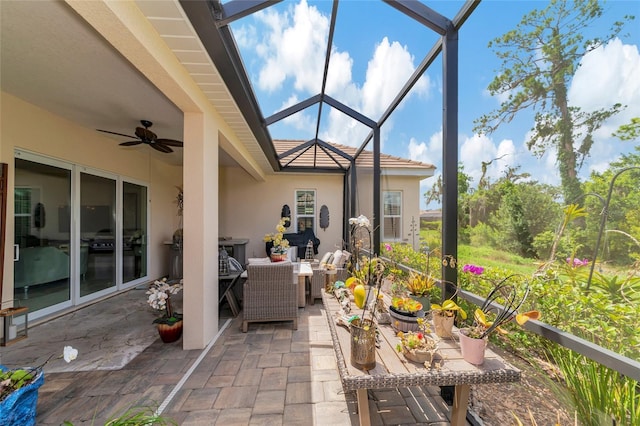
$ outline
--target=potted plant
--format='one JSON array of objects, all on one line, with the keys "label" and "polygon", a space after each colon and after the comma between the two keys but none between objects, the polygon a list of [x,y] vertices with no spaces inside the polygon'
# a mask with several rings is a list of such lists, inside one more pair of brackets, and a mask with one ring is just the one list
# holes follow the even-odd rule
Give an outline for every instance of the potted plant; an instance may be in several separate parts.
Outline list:
[{"label": "potted plant", "polygon": [[472,364],[479,365],[484,362],[484,353],[488,336],[496,330],[504,332],[501,326],[515,319],[520,326],[530,319],[538,319],[541,314],[537,311],[530,311],[519,315],[517,311],[522,305],[529,294],[529,285],[525,281],[522,288],[516,283],[511,283],[513,276],[508,276],[494,286],[480,308],[475,310],[473,325],[460,329],[460,345],[463,359]]},{"label": "potted plant", "polygon": [[422,304],[425,313],[429,311],[431,305],[430,300],[430,293],[438,282],[438,280],[431,275],[411,271],[406,281],[405,286],[411,298]]},{"label": "potted plant", "polygon": [[431,367],[438,348],[437,343],[430,335],[431,331],[428,322],[423,318],[417,318],[418,331],[398,332],[397,336],[400,340],[396,347],[397,351],[402,353],[408,360],[424,364],[427,369]]},{"label": "potted plant", "polygon": [[392,318],[391,323],[392,327],[396,332],[400,331],[405,332],[418,330],[417,318],[424,317],[423,307],[421,303],[409,297],[393,297],[389,308],[390,314]]},{"label": "potted plant", "polygon": [[[38,391],[44,382],[44,374],[43,367],[53,358],[53,354],[41,365],[37,367],[10,369],[0,365],[0,424],[5,425],[23,425],[28,426],[35,425]],[[63,358],[67,363],[77,358],[78,351],[70,346],[65,346],[63,350],[63,354],[57,358]]]},{"label": "potted plant", "polygon": [[457,313],[464,321],[467,317],[466,312],[450,298],[446,300],[441,304],[431,304],[431,308],[435,332],[438,337],[445,338],[452,338],[452,330]]},{"label": "potted plant", "polygon": [[273,242],[273,247],[271,248],[271,252],[270,256],[272,262],[284,261],[287,257],[287,252],[290,246],[289,241],[284,238],[283,234],[286,228],[285,227],[286,222],[291,219],[287,217],[282,217],[276,226],[276,233],[265,234],[263,241],[266,242]]},{"label": "potted plant", "polygon": [[152,322],[157,325],[158,332],[163,342],[168,343],[175,342],[181,337],[182,331],[182,315],[174,311],[172,304],[171,295],[175,295],[181,291],[183,287],[183,281],[173,284],[168,284],[166,277],[161,280],[157,280],[151,285],[146,293],[148,296],[148,304],[154,309],[161,311],[163,314]]},{"label": "potted plant", "polygon": [[[352,266],[351,274],[357,278],[353,282],[354,301],[358,307],[363,309],[362,315],[354,315],[349,318],[350,340],[350,361],[354,367],[365,370],[372,370],[376,364],[375,354],[376,344],[376,324],[374,320],[376,308],[376,303],[372,303],[367,318],[367,310],[370,305],[369,301],[380,294],[380,287],[385,264],[376,257],[354,256],[355,262]],[[363,215],[356,218],[350,218],[349,223],[352,227],[351,233],[354,247],[362,247],[362,241],[356,241],[356,233],[365,231],[369,240],[369,247],[371,243],[370,221]],[[357,249],[354,253],[359,253]]]}]

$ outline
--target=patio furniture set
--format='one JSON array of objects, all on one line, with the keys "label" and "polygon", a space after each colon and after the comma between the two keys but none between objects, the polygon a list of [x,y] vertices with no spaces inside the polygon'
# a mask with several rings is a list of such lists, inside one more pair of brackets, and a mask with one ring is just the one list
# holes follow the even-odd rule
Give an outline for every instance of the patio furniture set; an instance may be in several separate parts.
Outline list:
[{"label": "patio furniture set", "polygon": [[344,271],[350,253],[338,250],[323,257],[324,262],[316,261],[292,262],[288,260],[273,263],[269,258],[249,258],[246,271],[234,278],[221,297],[226,297],[235,316],[238,311],[238,304],[233,295],[233,286],[237,280],[244,278],[242,308],[243,314],[243,332],[247,331],[249,323],[254,322],[281,321],[293,320],[293,328],[297,329],[298,308],[305,308],[307,303],[313,304],[315,300],[322,297],[322,291],[328,280],[334,280],[338,275],[338,271]]}]

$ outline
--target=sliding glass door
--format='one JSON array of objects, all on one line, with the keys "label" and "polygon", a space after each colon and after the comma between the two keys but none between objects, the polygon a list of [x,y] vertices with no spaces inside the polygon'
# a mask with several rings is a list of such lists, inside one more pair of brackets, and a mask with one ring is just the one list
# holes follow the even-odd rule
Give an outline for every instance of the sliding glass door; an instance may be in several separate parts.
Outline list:
[{"label": "sliding glass door", "polygon": [[71,247],[71,220],[69,207],[71,203],[71,168],[65,168],[65,164],[50,160],[45,163],[32,161],[29,155],[17,155],[15,160],[14,211],[15,236],[14,243],[14,297],[18,306],[27,306],[31,312],[40,311],[44,314],[71,305],[72,252]]},{"label": "sliding glass door", "polygon": [[134,281],[147,275],[147,238],[146,234],[147,226],[147,190],[146,186],[136,184],[128,182],[123,182],[123,186],[122,209],[123,213],[122,222],[122,282],[126,283]]},{"label": "sliding glass door", "polygon": [[142,182],[133,182],[119,176],[17,150],[15,159],[14,212],[15,237],[14,254],[14,296],[17,305],[29,307],[29,319],[35,319],[144,282],[148,272],[148,235],[149,213],[148,187]]},{"label": "sliding glass door", "polygon": [[80,290],[79,294],[81,298],[116,286],[116,273],[117,269],[116,258],[116,180],[107,177],[81,172],[80,177],[80,236],[81,246],[85,245],[87,249],[87,263],[86,270],[80,272]]}]

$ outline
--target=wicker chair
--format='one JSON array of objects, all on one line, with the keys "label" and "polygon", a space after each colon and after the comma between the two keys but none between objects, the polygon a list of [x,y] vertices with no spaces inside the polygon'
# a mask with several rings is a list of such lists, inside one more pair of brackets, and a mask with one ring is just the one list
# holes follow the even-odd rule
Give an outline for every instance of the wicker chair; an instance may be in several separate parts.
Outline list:
[{"label": "wicker chair", "polygon": [[289,262],[281,262],[272,264],[247,264],[247,278],[243,287],[243,318],[242,331],[247,332],[249,322],[286,321],[293,320],[293,330],[297,329],[298,312],[297,297],[298,286],[293,279],[293,264]]},{"label": "wicker chair", "polygon": [[325,286],[326,272],[324,268],[318,267],[313,270],[313,275],[311,278],[311,293],[310,300],[311,304],[315,304],[315,299],[322,298],[322,290]]}]

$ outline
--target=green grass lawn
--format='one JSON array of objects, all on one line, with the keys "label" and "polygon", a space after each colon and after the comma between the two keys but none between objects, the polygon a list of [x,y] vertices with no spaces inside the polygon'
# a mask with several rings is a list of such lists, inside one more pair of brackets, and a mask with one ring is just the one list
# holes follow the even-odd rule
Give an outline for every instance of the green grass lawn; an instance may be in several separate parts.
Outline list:
[{"label": "green grass lawn", "polygon": [[[467,264],[473,264],[485,267],[508,269],[515,273],[530,275],[537,269],[540,262],[533,259],[527,259],[517,255],[489,247],[476,247],[468,245],[458,244],[458,264],[462,265]],[[428,229],[422,228],[420,234],[421,240],[426,241],[430,247],[435,247],[440,245],[441,237],[439,229]]]}]

